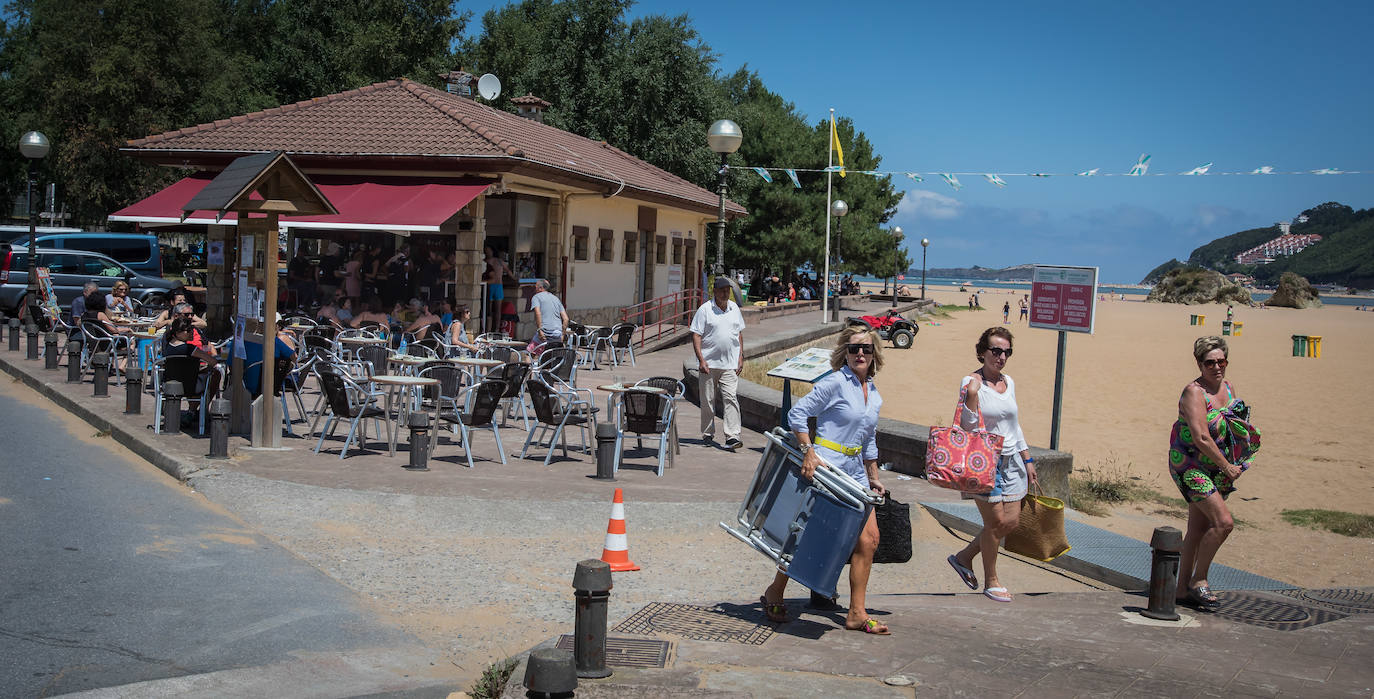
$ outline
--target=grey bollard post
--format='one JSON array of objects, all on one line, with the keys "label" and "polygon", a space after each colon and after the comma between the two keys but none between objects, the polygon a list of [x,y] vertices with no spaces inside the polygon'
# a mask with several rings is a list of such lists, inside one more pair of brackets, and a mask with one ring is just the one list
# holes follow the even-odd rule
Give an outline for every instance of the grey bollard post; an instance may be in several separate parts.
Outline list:
[{"label": "grey bollard post", "polygon": [[229,423],[231,410],[231,401],[220,398],[211,401],[209,406],[208,413],[210,425],[210,452],[207,458],[218,459],[228,458]]},{"label": "grey bollard post", "polygon": [[416,471],[428,471],[427,461],[430,437],[429,436],[429,415],[424,413],[411,413],[408,418],[408,425],[410,433],[409,442],[409,463],[403,468]]},{"label": "grey bollard post", "polygon": [[94,376],[93,379],[93,395],[99,397],[108,396],[108,391],[109,371],[111,358],[109,354],[105,352],[97,352],[92,356],[90,360]]},{"label": "grey bollard post", "polygon": [[596,559],[588,559],[577,563],[573,583],[576,606],[575,617],[574,658],[578,678],[603,678],[612,675],[606,661],[607,618],[609,597],[612,586],[612,577],[609,563]]},{"label": "grey bollard post", "polygon": [[55,370],[59,368],[59,358],[57,350],[60,334],[53,332],[47,332],[44,337],[44,351],[45,369],[51,370]]},{"label": "grey bollard post", "polygon": [[181,408],[184,391],[182,383],[178,381],[167,381],[162,384],[163,400],[163,423],[162,432],[167,433],[179,433],[181,429]]},{"label": "grey bollard post", "polygon": [[1176,601],[1182,533],[1176,527],[1157,527],[1153,532],[1151,544],[1153,548],[1148,608],[1140,613],[1145,617],[1154,619],[1175,621],[1181,619],[1176,610]]},{"label": "grey bollard post", "polygon": [[595,435],[596,445],[596,458],[597,472],[594,478],[602,480],[614,480],[616,452],[615,447],[618,431],[615,425],[608,423],[597,423]]},{"label": "grey bollard post", "polygon": [[26,327],[27,342],[26,355],[26,359],[35,361],[39,359],[40,339],[40,332],[36,325],[31,324]]},{"label": "grey bollard post", "polygon": [[20,330],[21,324],[19,318],[11,318],[9,321],[9,339],[8,350],[18,352],[20,348]]},{"label": "grey bollard post", "polygon": [[143,385],[143,372],[138,366],[130,366],[125,374],[126,386],[126,403],[125,414],[141,414],[141,401]]},{"label": "grey bollard post", "polygon": [[532,651],[529,655],[523,684],[527,690],[526,697],[571,697],[578,685],[572,653],[554,648],[545,648]]},{"label": "grey bollard post", "polygon": [[81,359],[83,346],[80,339],[74,338],[68,341],[66,355],[67,353],[68,365],[67,383],[80,383],[82,380],[82,364]]}]

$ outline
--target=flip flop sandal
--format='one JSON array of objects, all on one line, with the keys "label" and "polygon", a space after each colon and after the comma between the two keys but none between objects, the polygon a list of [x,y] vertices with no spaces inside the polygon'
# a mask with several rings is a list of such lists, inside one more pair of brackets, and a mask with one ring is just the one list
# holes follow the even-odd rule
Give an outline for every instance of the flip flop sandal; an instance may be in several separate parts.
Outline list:
[{"label": "flip flop sandal", "polygon": [[845,628],[852,631],[860,631],[866,634],[875,635],[882,635],[884,636],[891,635],[889,628],[874,619],[870,618],[865,620],[863,624],[859,627],[852,628],[847,626]]},{"label": "flip flop sandal", "polygon": [[1003,587],[993,587],[983,590],[983,595],[996,602],[1009,603],[1013,600],[1007,588]]},{"label": "flip flop sandal", "polygon": [[955,555],[950,555],[946,560],[954,569],[958,574],[965,585],[973,590],[977,590],[978,586],[977,578],[973,570],[960,564]]},{"label": "flip flop sandal", "polygon": [[777,623],[784,623],[790,620],[788,616],[785,603],[781,602],[769,602],[763,595],[759,599],[766,617],[771,621]]},{"label": "flip flop sandal", "polygon": [[1208,612],[1214,612],[1220,610],[1220,599],[1213,594],[1208,586],[1204,585],[1190,589],[1186,598],[1188,605],[1199,611]]}]

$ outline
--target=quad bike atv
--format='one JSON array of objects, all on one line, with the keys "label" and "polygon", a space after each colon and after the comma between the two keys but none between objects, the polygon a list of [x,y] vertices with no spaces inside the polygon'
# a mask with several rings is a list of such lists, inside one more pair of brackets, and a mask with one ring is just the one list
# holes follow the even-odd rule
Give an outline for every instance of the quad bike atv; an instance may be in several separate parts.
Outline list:
[{"label": "quad bike atv", "polygon": [[857,318],[848,318],[847,322],[864,325],[876,331],[881,339],[891,341],[894,347],[900,349],[907,349],[913,346],[916,335],[919,331],[919,326],[897,313],[884,311],[883,315],[868,315]]}]

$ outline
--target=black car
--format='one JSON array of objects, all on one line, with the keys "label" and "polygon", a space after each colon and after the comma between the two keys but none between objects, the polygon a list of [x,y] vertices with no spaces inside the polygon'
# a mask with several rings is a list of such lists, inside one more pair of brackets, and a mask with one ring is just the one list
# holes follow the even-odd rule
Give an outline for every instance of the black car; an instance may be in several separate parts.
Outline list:
[{"label": "black car", "polygon": [[[130,287],[129,297],[143,304],[161,304],[169,290],[178,286],[177,282],[140,274],[104,255],[87,251],[39,247],[37,266],[49,269],[56,300],[64,311],[69,309],[72,301],[80,295],[86,282],[95,281],[103,293],[109,293],[116,281],[126,280]],[[11,316],[23,317],[27,312],[21,309],[27,305],[28,268],[29,260],[27,246],[0,244],[0,310]]]}]

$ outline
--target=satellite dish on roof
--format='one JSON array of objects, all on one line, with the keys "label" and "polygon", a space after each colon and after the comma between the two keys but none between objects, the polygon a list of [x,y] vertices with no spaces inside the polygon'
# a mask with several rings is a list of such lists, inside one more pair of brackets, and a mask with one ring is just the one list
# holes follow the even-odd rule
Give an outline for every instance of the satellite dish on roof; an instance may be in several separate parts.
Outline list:
[{"label": "satellite dish on roof", "polygon": [[488,73],[481,76],[478,82],[478,91],[480,96],[485,99],[490,101],[499,96],[501,89],[501,84],[499,78],[493,74]]}]

